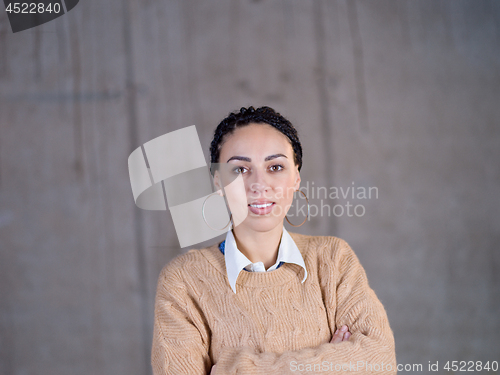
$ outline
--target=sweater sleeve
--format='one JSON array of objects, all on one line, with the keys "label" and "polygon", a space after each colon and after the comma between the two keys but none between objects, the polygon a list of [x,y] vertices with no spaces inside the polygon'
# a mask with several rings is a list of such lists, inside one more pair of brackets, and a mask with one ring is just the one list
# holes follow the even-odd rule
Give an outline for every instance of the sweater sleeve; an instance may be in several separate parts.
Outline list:
[{"label": "sweater sleeve", "polygon": [[209,354],[209,331],[195,300],[189,297],[186,286],[179,272],[176,272],[175,268],[168,265],[161,272],[158,282],[155,304],[154,325],[151,360],[154,375],[180,374],[199,375],[209,374],[212,364]]},{"label": "sweater sleeve", "polygon": [[292,374],[313,372],[330,373],[348,372],[359,375],[376,374],[392,375],[397,373],[396,365],[394,337],[384,308],[369,285],[365,272],[356,255],[345,241],[336,238],[336,246],[326,246],[323,258],[318,272],[325,305],[328,314],[332,332],[346,323],[352,335],[349,340],[338,343],[325,343],[313,348],[306,348],[296,351],[287,351],[281,354],[273,353],[259,353],[249,347],[229,349],[223,352],[216,364],[215,374]]}]

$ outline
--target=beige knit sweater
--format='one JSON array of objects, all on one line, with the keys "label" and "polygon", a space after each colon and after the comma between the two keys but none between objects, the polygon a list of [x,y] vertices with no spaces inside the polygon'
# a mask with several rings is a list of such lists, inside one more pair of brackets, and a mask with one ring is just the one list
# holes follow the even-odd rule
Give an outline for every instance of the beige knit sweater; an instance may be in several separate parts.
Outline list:
[{"label": "beige knit sweater", "polygon": [[[384,308],[369,285],[365,272],[354,252],[344,240],[331,236],[310,236],[289,232],[303,256],[308,273],[306,281],[302,283],[304,269],[289,262],[270,272],[241,272],[236,285],[237,293],[233,292],[228,282],[224,258],[217,244],[198,250],[194,249],[176,257],[163,268],[159,277],[156,297],[152,361],[154,375],[175,374],[210,374],[211,367],[216,363],[215,374],[285,374],[318,373],[396,374],[396,364],[394,337]],[[331,343],[332,333],[343,325],[347,324],[352,335],[347,342]]]}]

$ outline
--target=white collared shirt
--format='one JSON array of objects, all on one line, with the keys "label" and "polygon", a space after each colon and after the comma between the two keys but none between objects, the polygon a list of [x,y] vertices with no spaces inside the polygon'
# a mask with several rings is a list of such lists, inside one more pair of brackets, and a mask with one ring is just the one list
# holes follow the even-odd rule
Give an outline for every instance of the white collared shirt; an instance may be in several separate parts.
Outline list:
[{"label": "white collared shirt", "polygon": [[[225,263],[229,282],[232,289],[236,294],[236,281],[239,274],[243,269],[253,272],[266,272],[263,262],[252,263],[237,247],[235,239],[231,229],[227,233],[224,248]],[[280,262],[293,263],[301,266],[304,270],[304,276],[302,283],[307,279],[307,272],[303,258],[296,244],[283,225],[283,229],[278,252],[277,260],[275,264],[267,269],[267,272],[274,270],[279,266]]]}]

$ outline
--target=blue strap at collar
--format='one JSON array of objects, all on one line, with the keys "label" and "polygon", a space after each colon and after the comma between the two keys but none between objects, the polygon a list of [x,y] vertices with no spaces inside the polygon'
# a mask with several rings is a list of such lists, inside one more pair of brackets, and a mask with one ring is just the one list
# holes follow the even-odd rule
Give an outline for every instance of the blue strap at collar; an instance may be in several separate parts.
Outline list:
[{"label": "blue strap at collar", "polygon": [[223,241],[219,244],[219,248],[223,255],[225,254],[225,240]]},{"label": "blue strap at collar", "polygon": [[[223,255],[225,255],[225,240],[224,240],[218,245],[220,246],[218,246]],[[285,263],[282,261],[281,260],[277,267],[276,269],[277,269],[283,264]],[[249,272],[251,271],[249,271],[245,269],[244,269],[245,271]]]}]

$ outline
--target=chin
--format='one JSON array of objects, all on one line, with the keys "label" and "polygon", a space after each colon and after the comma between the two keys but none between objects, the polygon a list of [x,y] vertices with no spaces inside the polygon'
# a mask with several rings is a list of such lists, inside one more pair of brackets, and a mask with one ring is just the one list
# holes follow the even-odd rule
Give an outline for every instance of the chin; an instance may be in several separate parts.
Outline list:
[{"label": "chin", "polygon": [[239,227],[244,227],[248,229],[252,230],[256,232],[265,232],[270,231],[278,226],[283,224],[283,219],[275,217],[271,217],[265,218],[261,217],[259,218],[247,217],[244,222],[239,225]]}]

